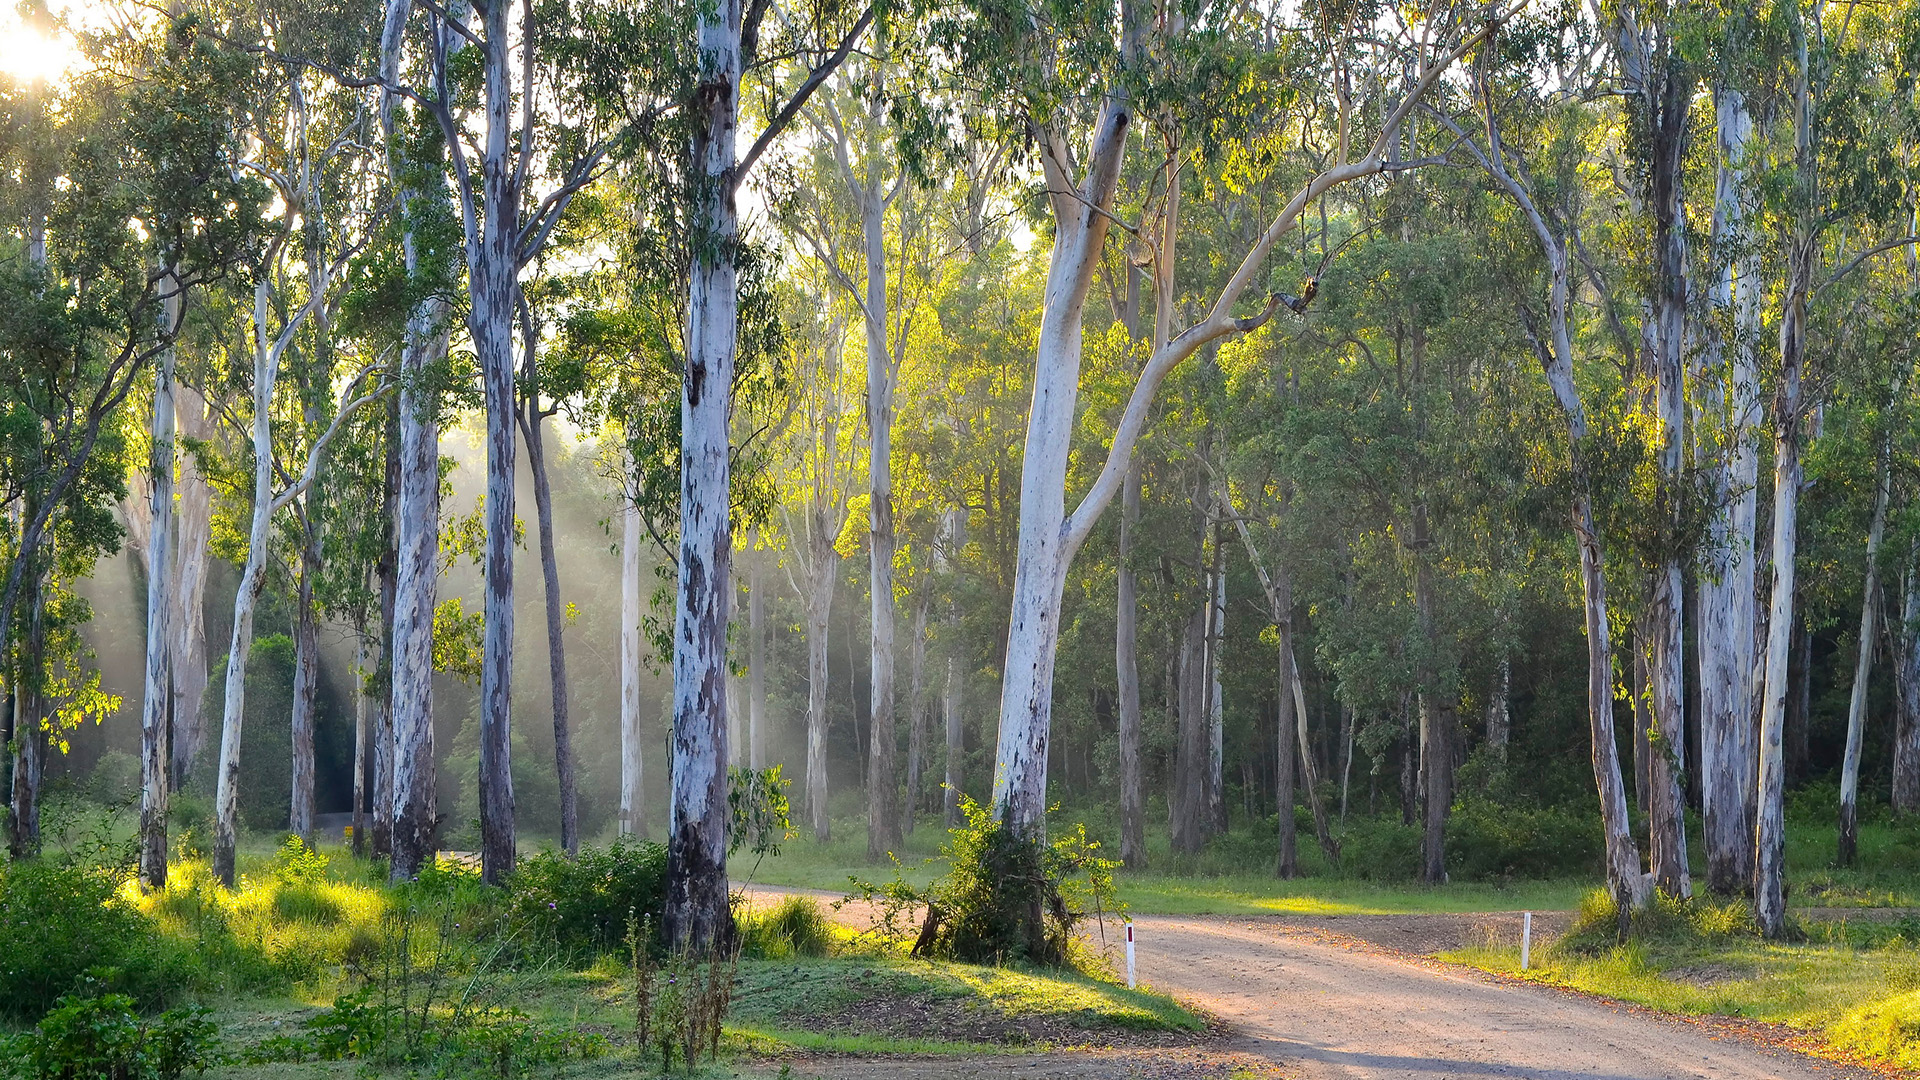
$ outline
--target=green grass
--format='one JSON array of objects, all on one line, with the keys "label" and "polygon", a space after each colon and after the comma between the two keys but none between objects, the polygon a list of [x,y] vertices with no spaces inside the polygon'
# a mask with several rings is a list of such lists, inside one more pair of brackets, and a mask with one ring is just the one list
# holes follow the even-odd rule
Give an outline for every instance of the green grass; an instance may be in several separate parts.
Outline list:
[{"label": "green grass", "polygon": [[1920,1062],[1920,920],[1844,920],[1797,923],[1793,940],[1770,942],[1756,935],[1747,905],[1665,904],[1658,911],[1640,916],[1637,929],[1626,945],[1616,943],[1610,906],[1603,896],[1589,899],[1573,929],[1560,941],[1536,950],[1530,972],[1520,973],[1517,947],[1487,946],[1443,954],[1443,958],[1497,972],[1555,984],[1683,1014],[1727,1016],[1782,1023],[1823,1035],[1836,1049],[1912,1067]]},{"label": "green grass", "polygon": [[[1097,1043],[1135,1032],[1200,1032],[1205,1022],[1169,998],[1074,974],[984,967],[882,956],[857,956],[809,961],[743,961],[731,1024],[751,1046],[872,1053],[968,1053],[997,1049]],[[978,1034],[934,1041],[917,1034],[936,1015]]]}]

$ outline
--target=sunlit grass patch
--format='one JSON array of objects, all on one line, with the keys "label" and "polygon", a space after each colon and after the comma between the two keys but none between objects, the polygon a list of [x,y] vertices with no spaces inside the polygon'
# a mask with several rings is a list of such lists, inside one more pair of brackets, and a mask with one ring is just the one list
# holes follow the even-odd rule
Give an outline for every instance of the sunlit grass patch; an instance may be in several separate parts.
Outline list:
[{"label": "sunlit grass patch", "polygon": [[1010,1016],[1043,1015],[1080,1016],[1103,1025],[1139,1030],[1198,1031],[1205,1026],[1201,1019],[1169,998],[1071,974],[1030,972],[1013,969],[955,965],[943,965],[938,974],[969,988],[977,997]]},{"label": "sunlit grass patch", "polygon": [[1727,904],[1660,902],[1654,910],[1638,915],[1634,935],[1618,944],[1611,905],[1601,897],[1589,900],[1572,930],[1559,941],[1534,946],[1532,970],[1521,975],[1518,948],[1493,944],[1442,954],[1442,958],[1504,974],[1515,975],[1684,1014],[1729,1016],[1784,1024],[1824,1035],[1838,1049],[1905,1065],[1920,1065],[1920,960],[1910,926],[1883,922],[1814,922],[1798,928],[1796,940],[1767,941],[1755,931],[1750,907],[1739,901]]}]

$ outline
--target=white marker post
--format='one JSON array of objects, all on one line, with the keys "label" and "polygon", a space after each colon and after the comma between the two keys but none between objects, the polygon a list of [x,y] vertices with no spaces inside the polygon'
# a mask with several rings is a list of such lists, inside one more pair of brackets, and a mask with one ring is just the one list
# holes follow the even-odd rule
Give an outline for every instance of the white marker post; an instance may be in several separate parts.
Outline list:
[{"label": "white marker post", "polygon": [[1521,946],[1521,960],[1520,967],[1523,972],[1528,971],[1530,964],[1530,952],[1532,913],[1528,911],[1523,913],[1523,934]]},{"label": "white marker post", "polygon": [[1127,981],[1128,989],[1136,989],[1136,976],[1134,930],[1134,925],[1130,919],[1126,923],[1125,954]]}]

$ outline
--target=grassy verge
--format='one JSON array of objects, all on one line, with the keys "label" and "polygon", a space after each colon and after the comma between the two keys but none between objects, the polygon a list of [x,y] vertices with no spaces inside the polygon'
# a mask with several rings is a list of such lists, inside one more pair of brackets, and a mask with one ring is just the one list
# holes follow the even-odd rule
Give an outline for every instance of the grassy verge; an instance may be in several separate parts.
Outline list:
[{"label": "grassy verge", "polygon": [[1683,1014],[1728,1016],[1781,1023],[1823,1035],[1836,1050],[1912,1068],[1920,1061],[1920,920],[1841,920],[1798,923],[1792,940],[1771,943],[1753,933],[1751,912],[1744,903],[1668,905],[1642,916],[1626,944],[1617,943],[1610,903],[1598,895],[1583,904],[1581,917],[1565,937],[1535,952],[1530,972],[1520,973],[1517,947],[1478,947],[1442,955],[1446,958],[1495,972],[1533,979]]}]

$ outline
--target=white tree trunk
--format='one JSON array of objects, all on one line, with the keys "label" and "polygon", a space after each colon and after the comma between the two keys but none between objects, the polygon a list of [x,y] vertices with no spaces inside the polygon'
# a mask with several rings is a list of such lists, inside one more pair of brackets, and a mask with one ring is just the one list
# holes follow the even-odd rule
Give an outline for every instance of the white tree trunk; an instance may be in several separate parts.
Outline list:
[{"label": "white tree trunk", "polygon": [[[411,879],[436,856],[439,823],[432,704],[432,631],[438,568],[439,510],[438,402],[426,385],[426,374],[446,353],[449,310],[443,299],[421,299],[409,314],[401,358],[398,411],[399,477],[394,526],[395,563],[389,660],[390,698],[386,720],[391,729],[390,809],[391,875],[395,881]],[[407,209],[445,191],[415,191],[407,181],[412,165],[403,158],[393,124],[394,94],[383,91],[381,117],[400,203]],[[403,35],[411,9],[411,0],[387,0],[381,50],[383,80],[397,84]],[[410,227],[401,238],[408,278],[417,280],[424,274],[422,244]]]},{"label": "white tree trunk", "polygon": [[750,562],[749,607],[750,663],[748,695],[748,728],[749,768],[758,771],[767,768],[766,666],[768,662],[766,644],[766,601],[762,552],[755,552]]},{"label": "white tree trunk", "polygon": [[[1841,866],[1853,866],[1857,852],[1857,798],[1869,683],[1878,634],[1878,610],[1880,602],[1879,550],[1884,534],[1891,489],[1891,427],[1882,436],[1877,463],[1876,494],[1867,543],[1862,606],[1855,671],[1850,697],[1847,730],[1839,790],[1838,861]],[[1901,380],[1896,375],[1888,404],[1900,401]]]},{"label": "white tree trunk", "polygon": [[1016,832],[1038,835],[1043,826],[1053,673],[1060,628],[1060,600],[1068,564],[1121,484],[1158,387],[1170,370],[1205,343],[1259,326],[1281,301],[1278,293],[1270,295],[1263,315],[1239,320],[1230,312],[1264,265],[1274,246],[1315,199],[1342,183],[1379,173],[1405,119],[1443,72],[1490,33],[1491,24],[1428,64],[1383,125],[1366,157],[1319,172],[1284,206],[1246,254],[1204,318],[1151,356],[1119,420],[1105,464],[1070,519],[1066,514],[1064,484],[1076,414],[1082,311],[1092,274],[1099,260],[1132,113],[1124,97],[1109,95],[1094,125],[1084,181],[1071,178],[1058,134],[1043,126],[1035,128],[1056,224],[1036,349],[1034,387],[1023,459],[1020,522],[999,718],[993,813]]},{"label": "white tree trunk", "polygon": [[[1772,545],[1773,583],[1767,632],[1765,678],[1762,701],[1755,839],[1755,912],[1760,929],[1768,938],[1777,938],[1785,931],[1784,826],[1785,763],[1783,745],[1789,688],[1789,660],[1796,622],[1794,613],[1798,499],[1802,483],[1801,440],[1806,408],[1802,398],[1807,309],[1812,292],[1813,264],[1820,253],[1809,210],[1802,208],[1788,235],[1787,268],[1779,330],[1780,380],[1773,405],[1775,460]],[[1794,115],[1796,182],[1802,197],[1812,197],[1815,163],[1812,147],[1813,112],[1805,28],[1796,21],[1794,33],[1798,72]]]},{"label": "white tree trunk", "polygon": [[[167,348],[157,357],[150,436],[150,527],[148,553],[146,660],[141,721],[142,743],[142,782],[139,871],[142,886],[150,890],[165,888],[167,877],[168,824],[172,685],[170,638],[172,599],[172,533],[175,448],[175,349]],[[178,297],[164,303],[162,318],[168,326],[177,325]]]},{"label": "white tree trunk", "polygon": [[805,609],[808,661],[807,734],[806,747],[806,790],[809,819],[817,842],[826,842],[831,836],[826,755],[827,726],[828,658],[830,611],[839,560],[830,539],[815,540],[807,570]]},{"label": "white tree trunk", "polygon": [[[871,641],[868,788],[868,856],[871,861],[883,858],[901,845],[895,774],[897,727],[895,711],[895,623],[893,562],[895,553],[891,468],[891,438],[894,415],[894,379],[887,337],[888,321],[884,219],[886,204],[877,191],[877,178],[871,178],[872,187],[861,200],[866,269],[865,324],[867,368],[866,408],[869,434],[869,548]],[[876,113],[881,99],[877,86],[872,99]]]},{"label": "white tree trunk", "polygon": [[[212,511],[212,488],[192,454],[180,455],[176,516],[175,587],[171,613],[171,675],[173,687],[171,751],[176,782],[185,782],[205,745],[206,731],[202,705],[209,680],[207,644],[204,617],[204,597],[210,550]],[[175,386],[175,405],[178,431],[191,438],[206,440],[213,435],[202,393],[189,387]]]},{"label": "white tree trunk", "polygon": [[246,560],[236,595],[225,680],[215,797],[216,822],[212,867],[214,875],[231,889],[235,882],[239,765],[244,716],[246,672],[253,638],[252,627],[257,601],[264,584],[265,563],[270,552],[272,516],[275,508],[271,414],[280,353],[267,343],[268,286],[263,280],[254,291],[254,321],[253,420],[254,490]]},{"label": "white tree trunk", "polygon": [[643,542],[641,516],[629,497],[622,495],[622,543],[621,614],[619,647],[620,663],[620,806],[618,828],[620,835],[647,835],[644,801],[643,750],[640,722],[640,677],[643,647],[640,549]]},{"label": "white tree trunk", "polygon": [[[1760,414],[1756,350],[1761,286],[1757,253],[1752,250],[1745,174],[1753,124],[1739,91],[1723,86],[1715,93],[1719,157],[1712,239],[1717,259],[1709,285],[1704,376],[1699,387],[1701,410],[1721,434],[1708,468],[1709,515],[1696,623],[1700,671],[1702,809],[1708,888],[1719,896],[1744,893],[1752,884],[1752,812],[1757,766],[1754,711],[1756,573],[1754,551],[1758,496],[1758,450],[1753,433]],[[1729,340],[1719,330],[1729,322],[1734,332]]]},{"label": "white tree trunk", "polygon": [[669,797],[667,939],[677,946],[700,950],[723,945],[732,938],[726,873],[727,821],[725,642],[731,588],[729,409],[736,351],[737,275],[733,252],[738,229],[733,194],[742,53],[740,0],[722,0],[696,18],[701,78],[690,158],[697,193],[689,212],[695,254],[689,280],[686,365],[682,385],[681,525],[674,647],[674,708]]}]

